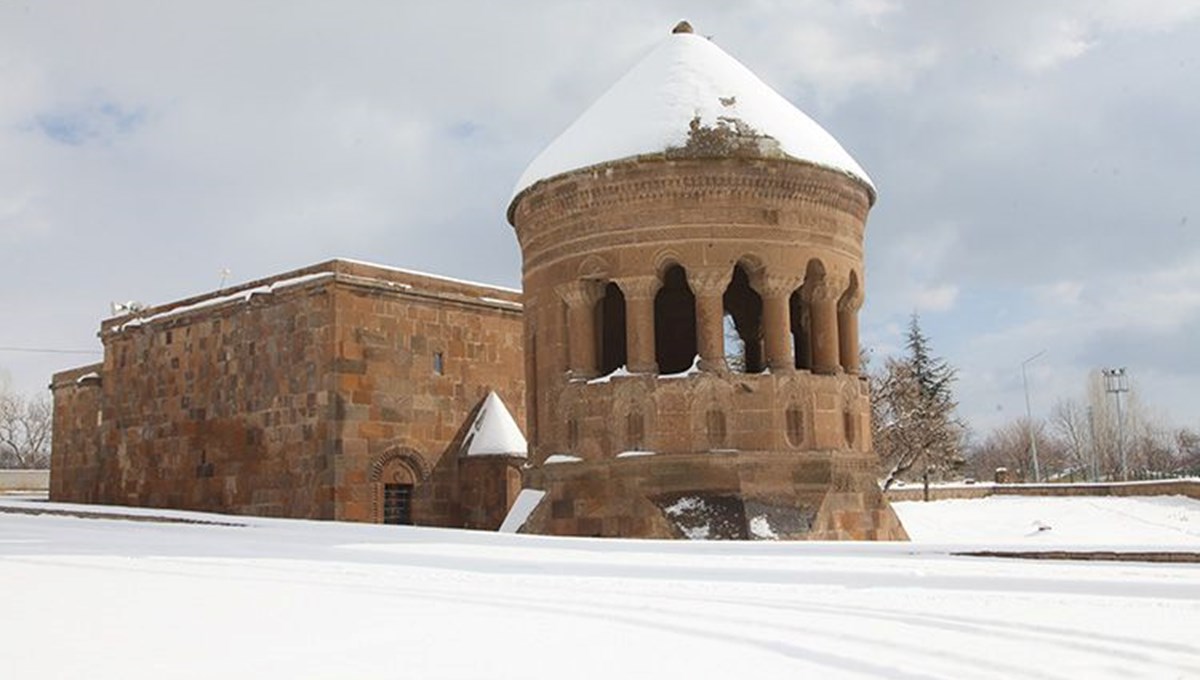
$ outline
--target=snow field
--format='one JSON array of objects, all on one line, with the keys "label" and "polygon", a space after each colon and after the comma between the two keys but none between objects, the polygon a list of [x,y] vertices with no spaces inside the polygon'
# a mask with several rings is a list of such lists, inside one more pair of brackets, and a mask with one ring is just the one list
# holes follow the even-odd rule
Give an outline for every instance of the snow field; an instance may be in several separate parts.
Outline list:
[{"label": "snow field", "polygon": [[[947,547],[918,542],[904,544],[626,541],[558,538],[150,511],[183,518],[240,523],[243,527],[0,514],[0,678],[297,677],[539,678],[786,677],[853,678],[1167,678],[1200,676],[1200,567],[1195,565],[1007,560],[951,556],[957,547],[984,545],[978,537]],[[1023,503],[989,503],[994,500],[897,505],[911,533],[940,542],[972,525],[1017,536],[1030,511]],[[1135,499],[1139,504],[1044,504],[1035,518],[1053,527],[1016,543],[1050,545],[1048,534],[1069,542],[1071,522],[1157,524],[1200,511],[1200,503],[1183,499]]]}]

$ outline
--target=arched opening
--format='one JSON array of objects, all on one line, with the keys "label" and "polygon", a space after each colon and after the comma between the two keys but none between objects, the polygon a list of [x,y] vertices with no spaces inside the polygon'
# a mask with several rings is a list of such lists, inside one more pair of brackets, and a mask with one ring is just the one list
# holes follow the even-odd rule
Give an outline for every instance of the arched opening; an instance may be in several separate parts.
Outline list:
[{"label": "arched opening", "polygon": [[419,475],[405,455],[395,455],[376,462],[371,475],[375,484],[375,496],[376,520],[384,524],[413,525],[412,508],[413,494]]},{"label": "arched opening", "polygon": [[856,272],[851,272],[848,285],[846,290],[839,299],[837,316],[840,366],[848,373],[858,373],[860,366],[859,355],[857,315],[860,295],[858,278]]},{"label": "arched opening", "polygon": [[672,265],[664,273],[663,284],[656,295],[654,304],[656,361],[662,374],[682,373],[692,366],[697,352],[695,297],[687,282],[686,272],[682,266]]},{"label": "arched opening", "polygon": [[627,364],[626,325],[626,308],[624,295],[617,283],[609,282],[605,287],[603,296],[596,304],[596,326],[599,363],[598,370],[600,375],[606,375]]},{"label": "arched opening", "polygon": [[810,336],[810,310],[804,296],[804,290],[801,286],[791,294],[789,302],[790,324],[793,344],[795,365],[796,369],[811,370],[812,366],[812,358]]},{"label": "arched opening", "polygon": [[748,276],[742,265],[738,264],[734,269],[733,275],[723,297],[725,321],[725,352],[727,365],[733,372],[758,373],[764,369],[763,354],[762,319],[763,304],[760,295],[751,287]]}]

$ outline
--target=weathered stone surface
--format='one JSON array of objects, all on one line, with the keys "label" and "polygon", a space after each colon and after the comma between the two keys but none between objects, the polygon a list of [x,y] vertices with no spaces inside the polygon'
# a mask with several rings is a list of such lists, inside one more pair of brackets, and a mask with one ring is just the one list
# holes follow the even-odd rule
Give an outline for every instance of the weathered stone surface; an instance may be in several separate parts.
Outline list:
[{"label": "weathered stone surface", "polygon": [[[105,349],[105,362],[54,376],[55,418],[51,498],[63,501],[127,504],[250,514],[381,522],[384,483],[413,483],[412,520],[423,525],[495,527],[512,501],[512,473],[505,464],[460,473],[456,442],[478,403],[494,388],[522,420],[524,397],[520,304],[512,291],[337,260],[145,311],[140,316],[105,320],[100,333]],[[464,497],[473,508],[463,513]]]},{"label": "weathered stone surface", "polygon": [[[858,372],[857,314],[863,298],[863,235],[872,189],[850,176],[797,161],[765,158],[757,153],[709,153],[650,155],[596,166],[540,181],[517,196],[509,210],[523,254],[530,458],[526,484],[548,493],[524,527],[533,533],[670,537],[826,539],[905,539],[905,533],[878,488],[869,433],[869,394]],[[696,143],[748,145],[746,133],[696,129]],[[739,357],[725,356],[730,322],[745,348]],[[543,464],[550,456],[565,453],[584,459],[577,464]],[[629,450],[650,450],[654,456],[620,457]]]}]

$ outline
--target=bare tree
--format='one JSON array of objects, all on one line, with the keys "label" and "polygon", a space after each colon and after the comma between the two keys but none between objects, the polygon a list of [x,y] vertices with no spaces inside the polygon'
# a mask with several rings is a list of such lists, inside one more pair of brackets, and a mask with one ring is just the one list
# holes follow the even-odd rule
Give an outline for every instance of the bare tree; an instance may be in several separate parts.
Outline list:
[{"label": "bare tree", "polygon": [[1034,431],[1041,465],[1049,480],[1121,479],[1123,454],[1132,478],[1157,478],[1181,475],[1191,446],[1200,447],[1200,436],[1185,430],[1173,431],[1159,424],[1141,403],[1135,389],[1124,394],[1120,421],[1113,397],[1105,391],[1102,375],[1098,371],[1090,375],[1084,401],[1062,400],[1056,404],[1047,422],[1034,421],[1032,429],[1024,419],[1008,423],[993,431],[980,443],[969,450],[969,471],[982,476],[989,473],[996,467],[1007,467],[1015,479],[1025,479],[1032,463],[1029,457],[1029,431]]},{"label": "bare tree", "polygon": [[28,399],[18,394],[5,390],[0,390],[0,467],[17,468],[45,468],[49,466],[50,447],[52,431],[52,405],[47,397]]},{"label": "bare tree", "polygon": [[1142,402],[1136,383],[1130,384],[1130,391],[1124,394],[1119,418],[1117,412],[1115,399],[1105,391],[1103,377],[1098,370],[1089,375],[1087,396],[1091,417],[1092,446],[1099,463],[1100,475],[1107,479],[1120,479],[1122,475],[1122,453],[1131,478],[1152,478],[1170,475],[1179,464],[1180,451],[1178,438],[1151,413]]},{"label": "bare tree", "polygon": [[1059,400],[1052,410],[1049,425],[1051,435],[1057,440],[1063,452],[1067,468],[1050,472],[1052,477],[1056,472],[1060,475],[1065,473],[1091,479],[1093,468],[1091,426],[1088,408],[1073,400]]},{"label": "bare tree", "polygon": [[1006,468],[1012,481],[1032,481],[1033,469],[1030,439],[1031,429],[1036,439],[1040,465],[1048,479],[1062,478],[1070,456],[1062,440],[1051,435],[1050,430],[1043,421],[1034,421],[1032,428],[1026,419],[1022,418],[1008,422],[992,431],[979,443],[971,447],[967,456],[967,471],[981,478],[989,478],[997,468]]},{"label": "bare tree", "polygon": [[1180,476],[1200,475],[1200,433],[1187,428],[1181,428],[1175,432],[1175,444],[1178,462],[1176,470]]}]

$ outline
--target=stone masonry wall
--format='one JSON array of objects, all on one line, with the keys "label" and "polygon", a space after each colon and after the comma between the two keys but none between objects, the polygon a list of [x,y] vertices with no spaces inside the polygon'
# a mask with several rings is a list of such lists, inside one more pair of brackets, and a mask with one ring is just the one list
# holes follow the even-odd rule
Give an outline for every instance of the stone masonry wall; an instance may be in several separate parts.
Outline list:
[{"label": "stone masonry wall", "polygon": [[[56,374],[52,500],[135,505],[288,517],[381,521],[382,474],[400,475],[415,485],[411,519],[420,524],[462,526],[456,444],[488,389],[497,390],[521,423],[524,398],[521,309],[517,292],[348,261],[336,260],[102,322],[104,363]],[[482,494],[496,503],[512,502],[506,494]],[[506,506],[486,509],[487,516],[507,511]]]},{"label": "stone masonry wall", "polygon": [[54,402],[50,494],[54,500],[77,502],[98,502],[94,496],[98,472],[98,443],[102,364],[94,364],[58,373],[54,376],[51,385]]},{"label": "stone masonry wall", "polygon": [[329,363],[333,318],[331,276],[267,293],[256,293],[182,312],[150,310],[150,321],[122,320],[107,322],[100,335],[105,345],[99,446],[93,495],[94,502],[308,518],[333,518],[333,435],[328,416],[333,407]]},{"label": "stone masonry wall", "polygon": [[403,288],[404,281],[380,279],[388,272],[375,272],[375,278],[350,278],[337,290],[337,316],[333,361],[338,447],[336,517],[343,520],[381,521],[379,472],[391,461],[398,460],[414,477],[413,521],[420,525],[463,526],[460,492],[463,483],[458,474],[458,448],[477,408],[490,389],[496,391],[519,423],[524,422],[524,383],[522,321],[518,293],[437,279],[421,281],[421,292]]}]

